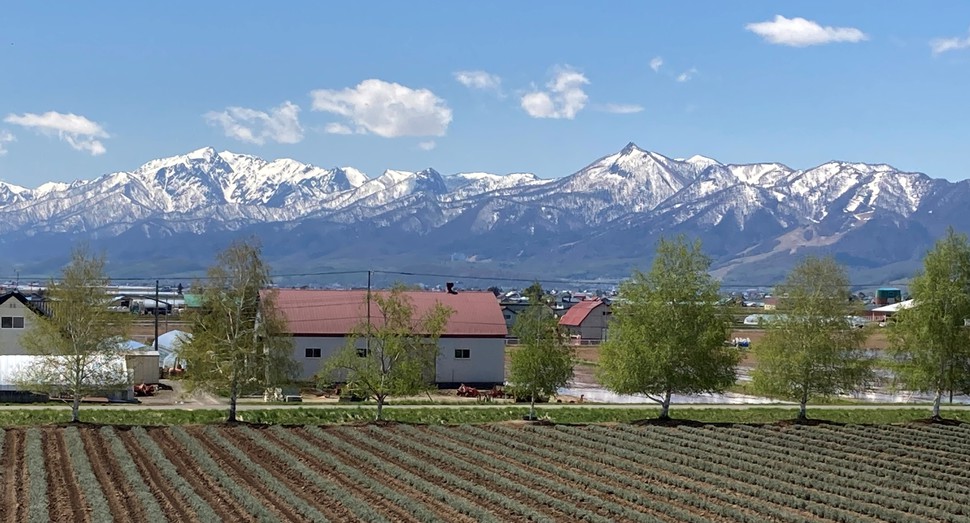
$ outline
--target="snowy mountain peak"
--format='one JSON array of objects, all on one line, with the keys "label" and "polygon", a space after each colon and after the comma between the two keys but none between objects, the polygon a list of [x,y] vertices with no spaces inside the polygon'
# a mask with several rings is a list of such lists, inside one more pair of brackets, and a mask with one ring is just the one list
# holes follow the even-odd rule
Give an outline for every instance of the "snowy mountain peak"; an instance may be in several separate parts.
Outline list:
[{"label": "snowy mountain peak", "polygon": [[618,153],[621,155],[626,155],[630,154],[634,152],[648,152],[638,147],[634,142],[630,142]]},{"label": "snowy mountain peak", "polygon": [[218,155],[217,151],[212,147],[204,147],[188,153],[184,156],[190,159],[199,159],[207,161],[211,161],[214,157]]},{"label": "snowy mountain peak", "polygon": [[685,162],[699,167],[704,168],[708,167],[712,165],[722,165],[721,163],[714,159],[700,155],[695,155],[685,160]]}]

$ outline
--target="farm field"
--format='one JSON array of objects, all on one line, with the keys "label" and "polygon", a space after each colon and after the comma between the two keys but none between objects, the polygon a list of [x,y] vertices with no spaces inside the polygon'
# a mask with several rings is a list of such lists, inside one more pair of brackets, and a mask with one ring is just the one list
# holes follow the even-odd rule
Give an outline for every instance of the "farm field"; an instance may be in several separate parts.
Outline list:
[{"label": "farm field", "polygon": [[0,522],[39,521],[417,521],[759,521],[970,521],[970,425],[712,425],[680,426],[586,425],[531,426],[515,424],[444,426],[391,424],[387,425],[304,427],[225,425],[162,427],[56,426],[8,429],[0,433]]}]

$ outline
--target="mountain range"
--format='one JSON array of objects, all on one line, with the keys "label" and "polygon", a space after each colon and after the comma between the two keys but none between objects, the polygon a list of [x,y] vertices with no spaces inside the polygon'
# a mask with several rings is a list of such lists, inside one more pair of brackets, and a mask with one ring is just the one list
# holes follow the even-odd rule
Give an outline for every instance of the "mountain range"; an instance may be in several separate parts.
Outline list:
[{"label": "mountain range", "polygon": [[698,238],[714,261],[713,272],[727,284],[752,287],[774,283],[805,253],[831,255],[848,267],[854,283],[880,284],[908,278],[919,266],[924,253],[948,226],[970,231],[970,181],[951,182],[887,165],[832,161],[804,171],[776,163],[724,164],[708,157],[670,158],[632,144],[560,179],[541,179],[530,173],[496,174],[476,172],[443,175],[431,168],[416,172],[388,170],[374,179],[351,167],[325,169],[290,159],[265,160],[255,156],[203,148],[183,155],[149,161],[137,169],[69,183],[46,183],[33,190],[0,181],[0,274],[26,273],[51,274],[64,263],[71,245],[83,240],[107,254],[112,276],[146,276],[200,273],[233,238],[255,235],[261,239],[267,259],[279,274],[366,269],[526,278],[615,279],[629,275],[632,268],[647,269],[658,237],[682,234]]}]

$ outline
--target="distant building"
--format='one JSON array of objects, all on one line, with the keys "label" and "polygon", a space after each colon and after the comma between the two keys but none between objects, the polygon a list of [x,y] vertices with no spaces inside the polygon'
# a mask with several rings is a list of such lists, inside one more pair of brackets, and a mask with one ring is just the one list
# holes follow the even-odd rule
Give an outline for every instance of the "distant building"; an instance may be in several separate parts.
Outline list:
[{"label": "distant building", "polygon": [[559,325],[564,328],[571,337],[577,337],[582,340],[595,341],[601,341],[606,339],[612,312],[609,304],[598,297],[573,304],[559,320]]},{"label": "distant building", "polygon": [[897,288],[880,288],[876,290],[875,304],[878,306],[890,305],[902,302],[902,291]]}]

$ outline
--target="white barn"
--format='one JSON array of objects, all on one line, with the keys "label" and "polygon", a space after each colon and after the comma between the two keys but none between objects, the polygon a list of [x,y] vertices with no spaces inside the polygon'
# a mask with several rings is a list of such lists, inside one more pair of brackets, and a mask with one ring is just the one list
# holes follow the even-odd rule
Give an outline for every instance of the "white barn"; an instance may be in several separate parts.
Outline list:
[{"label": "white barn", "polygon": [[[416,316],[421,316],[438,302],[454,310],[439,341],[439,354],[436,361],[435,378],[438,385],[447,387],[462,383],[480,385],[502,384],[505,380],[504,364],[506,324],[498,301],[491,292],[461,292],[454,294],[443,292],[405,291],[415,308]],[[348,337],[356,327],[367,321],[367,290],[309,290],[277,289],[276,304],[286,319],[294,340],[293,358],[300,366],[299,379],[310,380],[317,376],[324,362],[346,344]],[[378,323],[377,305],[372,302],[371,322]]]}]

